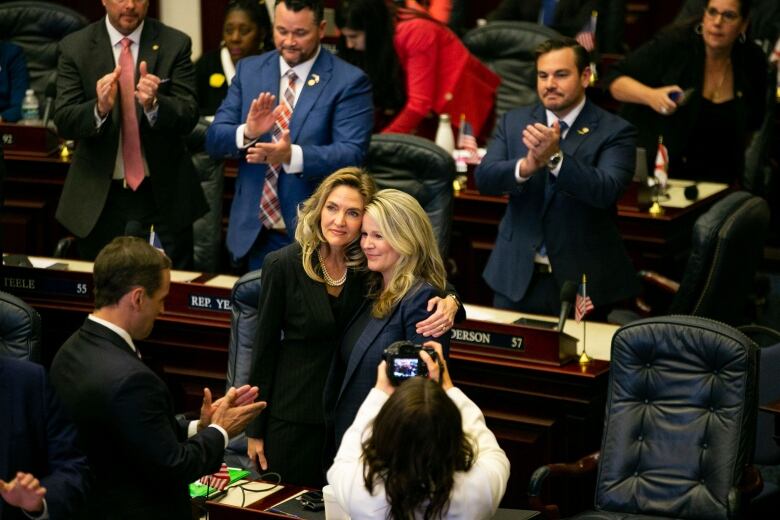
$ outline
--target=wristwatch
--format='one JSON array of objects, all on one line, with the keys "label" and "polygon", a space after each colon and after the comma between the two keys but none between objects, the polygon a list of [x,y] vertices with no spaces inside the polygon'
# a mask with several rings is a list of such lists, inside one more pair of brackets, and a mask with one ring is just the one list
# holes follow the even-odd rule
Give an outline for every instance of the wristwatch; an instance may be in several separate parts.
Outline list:
[{"label": "wristwatch", "polygon": [[547,161],[547,167],[549,170],[553,170],[559,165],[562,160],[563,156],[562,157],[562,152],[558,151],[553,154]]}]

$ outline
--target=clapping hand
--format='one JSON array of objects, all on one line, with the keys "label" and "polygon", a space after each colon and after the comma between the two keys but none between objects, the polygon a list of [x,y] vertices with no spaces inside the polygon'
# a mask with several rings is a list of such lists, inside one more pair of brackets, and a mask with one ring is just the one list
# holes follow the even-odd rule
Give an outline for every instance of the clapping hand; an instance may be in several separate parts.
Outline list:
[{"label": "clapping hand", "polygon": [[0,479],[0,496],[4,501],[10,505],[21,509],[36,516],[40,515],[44,511],[43,500],[46,493],[46,488],[40,485],[39,480],[29,473],[18,472],[13,480],[6,482]]}]

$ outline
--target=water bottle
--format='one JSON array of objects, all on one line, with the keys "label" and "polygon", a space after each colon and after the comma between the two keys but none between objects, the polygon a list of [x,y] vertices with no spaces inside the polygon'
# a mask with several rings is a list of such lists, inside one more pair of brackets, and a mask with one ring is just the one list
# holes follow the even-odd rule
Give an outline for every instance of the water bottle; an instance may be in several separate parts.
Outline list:
[{"label": "water bottle", "polygon": [[40,122],[39,106],[39,102],[37,97],[32,89],[28,89],[25,93],[25,96],[22,103],[22,124],[36,124]]},{"label": "water bottle", "polygon": [[442,148],[451,156],[455,148],[455,141],[449,115],[445,113],[440,115],[438,127],[435,138],[435,143]]}]

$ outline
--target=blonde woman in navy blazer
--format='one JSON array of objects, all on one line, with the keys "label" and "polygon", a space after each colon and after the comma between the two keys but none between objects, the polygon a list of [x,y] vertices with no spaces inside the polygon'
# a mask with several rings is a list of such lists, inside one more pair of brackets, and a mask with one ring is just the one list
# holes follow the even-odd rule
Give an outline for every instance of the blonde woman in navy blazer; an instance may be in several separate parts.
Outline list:
[{"label": "blonde woman in navy blazer", "polygon": [[[397,340],[409,340],[419,344],[429,339],[417,332],[416,323],[428,316],[428,300],[445,292],[446,274],[429,219],[416,200],[408,194],[392,189],[380,191],[366,207],[364,216],[360,243],[371,273],[369,297],[349,324],[331,370],[326,388],[325,405],[328,422],[332,433],[331,457],[339,445],[343,434],[353,421],[361,404],[376,382],[376,368],[386,347]],[[446,355],[449,345],[449,334],[438,338]]]}]

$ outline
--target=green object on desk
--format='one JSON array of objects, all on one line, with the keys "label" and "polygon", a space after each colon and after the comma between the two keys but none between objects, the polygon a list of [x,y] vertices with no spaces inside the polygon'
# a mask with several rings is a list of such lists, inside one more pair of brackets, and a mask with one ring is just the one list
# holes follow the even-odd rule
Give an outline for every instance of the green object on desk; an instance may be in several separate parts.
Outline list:
[{"label": "green object on desk", "polygon": [[[189,490],[191,498],[203,497],[210,498],[222,492],[222,491],[209,487],[197,481],[189,484]],[[247,470],[238,468],[228,468],[229,480],[228,486],[233,484],[237,481],[246,477],[251,473]]]}]

